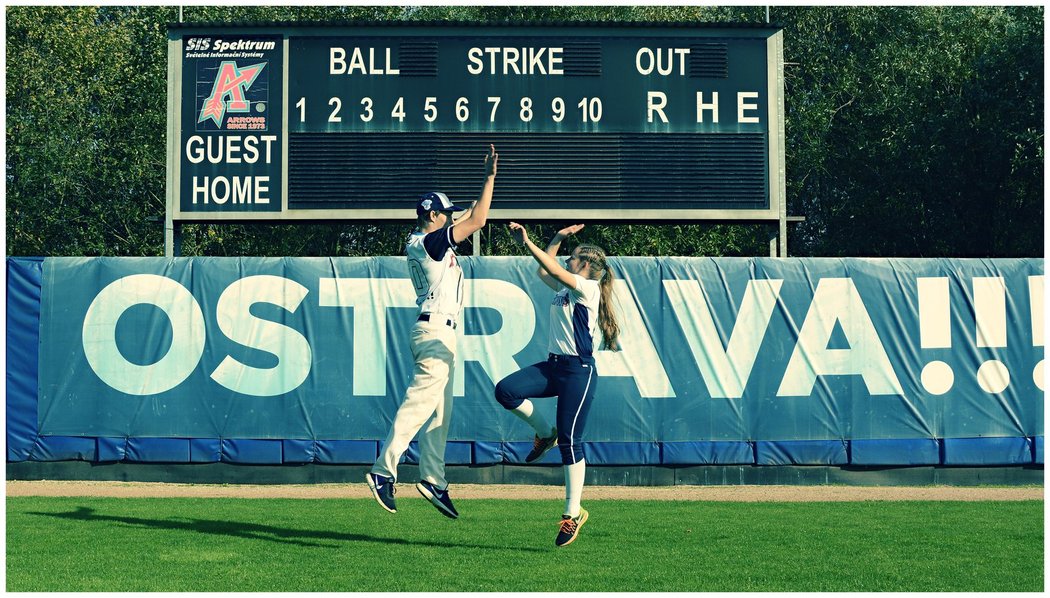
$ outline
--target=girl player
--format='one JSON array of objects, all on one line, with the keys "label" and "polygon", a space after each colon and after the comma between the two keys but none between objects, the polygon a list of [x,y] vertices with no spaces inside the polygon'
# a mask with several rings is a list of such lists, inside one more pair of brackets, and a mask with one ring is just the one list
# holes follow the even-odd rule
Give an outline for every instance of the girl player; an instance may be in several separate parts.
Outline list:
[{"label": "girl player", "polygon": [[[512,222],[510,228],[516,241],[524,245],[539,264],[538,275],[547,286],[556,291],[550,310],[550,328],[547,360],[534,364],[504,378],[495,389],[496,399],[502,406],[533,427],[536,433],[533,449],[526,458],[526,463],[534,462],[555,445],[560,449],[566,483],[565,508],[555,543],[558,547],[574,542],[589,513],[580,506],[585,470],[585,462],[581,439],[597,385],[597,373],[593,354],[598,330],[607,349],[618,350],[619,329],[611,300],[614,276],[603,250],[593,245],[581,245],[575,248],[563,268],[555,257],[563,240],[583,228],[583,223],[558,230],[545,252],[533,243],[522,225]],[[530,398],[558,396],[556,427],[552,427],[534,407]]]}]

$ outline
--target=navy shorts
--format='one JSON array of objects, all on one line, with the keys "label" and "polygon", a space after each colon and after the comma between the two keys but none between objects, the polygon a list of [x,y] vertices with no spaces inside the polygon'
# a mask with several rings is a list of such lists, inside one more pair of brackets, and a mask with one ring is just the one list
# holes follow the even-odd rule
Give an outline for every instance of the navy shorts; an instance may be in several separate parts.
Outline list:
[{"label": "navy shorts", "polygon": [[548,360],[534,364],[506,377],[497,384],[495,391],[497,401],[508,410],[518,407],[526,398],[557,397],[557,415],[558,445],[561,452],[563,464],[573,464],[584,458],[581,441],[585,425],[597,384],[597,374],[593,358],[551,354]]}]

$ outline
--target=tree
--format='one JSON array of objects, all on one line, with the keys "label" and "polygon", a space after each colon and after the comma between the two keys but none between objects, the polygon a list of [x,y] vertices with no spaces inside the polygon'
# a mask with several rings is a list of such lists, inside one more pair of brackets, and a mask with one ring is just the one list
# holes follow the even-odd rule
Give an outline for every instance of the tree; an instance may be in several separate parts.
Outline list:
[{"label": "tree", "polygon": [[848,10],[825,7],[777,9],[786,26],[788,192],[790,211],[806,215],[806,222],[798,226],[795,249],[805,255],[850,256],[1040,256],[1042,244],[1042,95],[1042,10],[1029,8],[890,8],[860,7]]},{"label": "tree", "polygon": [[149,8],[130,9],[12,7],[7,11],[8,49],[7,106],[7,193],[8,253],[27,255],[152,255],[163,241],[161,227],[149,219],[163,213],[165,168],[164,145],[166,98],[163,21],[174,13],[169,9]]}]

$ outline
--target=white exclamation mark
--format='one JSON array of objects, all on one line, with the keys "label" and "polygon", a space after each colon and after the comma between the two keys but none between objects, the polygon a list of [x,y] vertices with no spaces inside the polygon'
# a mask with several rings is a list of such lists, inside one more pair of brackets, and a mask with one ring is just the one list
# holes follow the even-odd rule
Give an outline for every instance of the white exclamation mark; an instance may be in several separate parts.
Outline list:
[{"label": "white exclamation mark", "polygon": [[[977,347],[998,348],[1007,347],[1006,316],[1006,292],[1004,279],[1000,277],[981,277],[973,279],[973,294],[977,343]],[[991,394],[1001,393],[1009,384],[1009,372],[1004,364],[997,360],[987,360],[979,367],[977,373],[978,383],[982,389]]]},{"label": "white exclamation mark", "polygon": [[[1044,279],[1042,275],[1028,277],[1033,346],[1044,347]],[[1042,359],[1036,364],[1033,374],[1033,379],[1036,385],[1040,390],[1044,390],[1044,360]]]},{"label": "white exclamation mark", "polygon": [[[948,277],[922,277],[917,279],[920,331],[920,347],[924,349],[939,348],[951,348],[949,281]],[[932,394],[941,395],[950,390],[954,382],[954,373],[950,365],[942,361],[932,361],[923,368],[920,379],[925,389]]]}]

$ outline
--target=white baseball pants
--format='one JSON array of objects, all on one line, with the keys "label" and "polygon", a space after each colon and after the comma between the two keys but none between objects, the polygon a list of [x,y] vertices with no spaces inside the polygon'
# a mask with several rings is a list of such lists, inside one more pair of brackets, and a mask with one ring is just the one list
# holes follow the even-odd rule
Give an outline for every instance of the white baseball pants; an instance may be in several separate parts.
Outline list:
[{"label": "white baseball pants", "polygon": [[414,375],[376,462],[371,472],[396,479],[398,462],[413,438],[422,429],[419,439],[420,456],[419,465],[421,478],[441,489],[446,488],[444,455],[453,406],[453,380],[457,342],[456,331],[442,322],[416,322],[411,331],[411,348],[415,362]]}]

